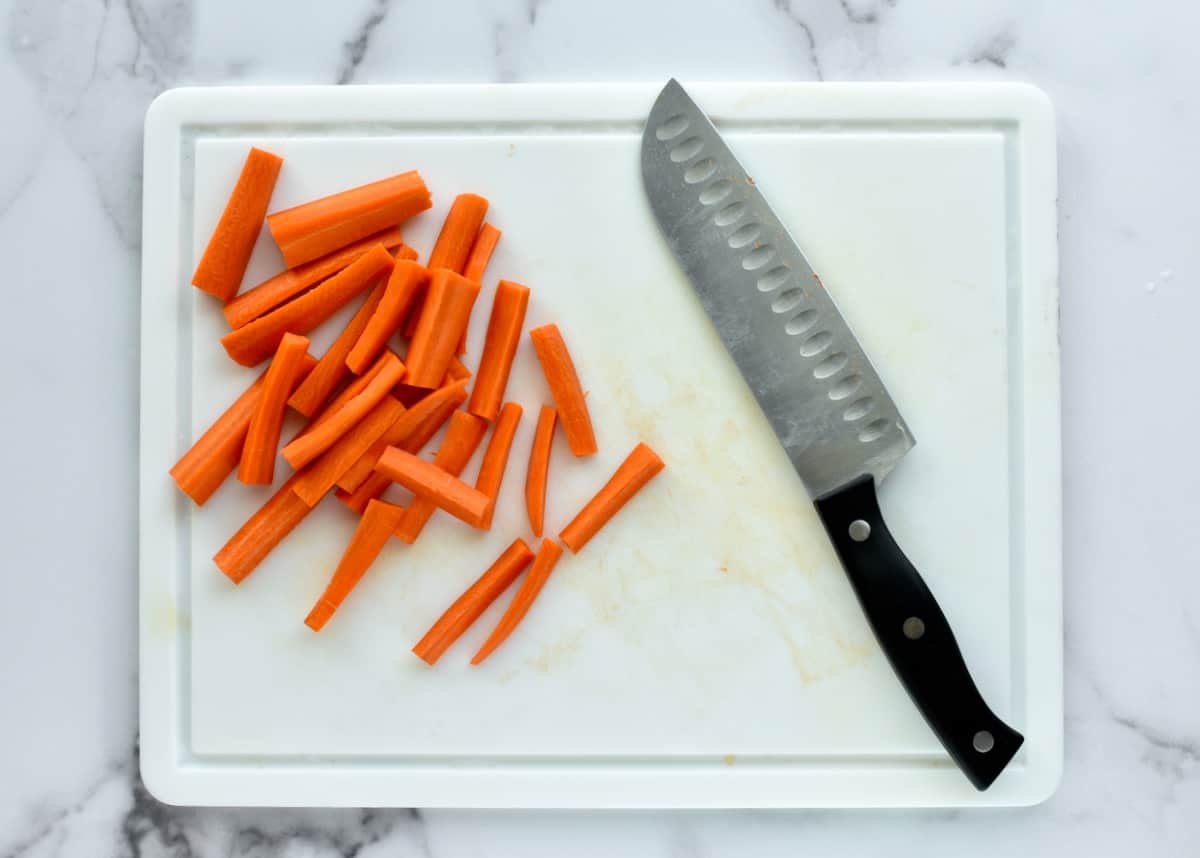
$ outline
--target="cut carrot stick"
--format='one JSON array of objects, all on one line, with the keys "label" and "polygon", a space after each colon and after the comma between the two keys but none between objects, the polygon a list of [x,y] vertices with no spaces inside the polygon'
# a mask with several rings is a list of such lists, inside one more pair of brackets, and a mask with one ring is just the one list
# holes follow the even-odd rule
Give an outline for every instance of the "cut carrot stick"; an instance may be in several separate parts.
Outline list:
[{"label": "cut carrot stick", "polygon": [[345,359],[381,299],[386,285],[382,283],[374,288],[343,330],[289,400],[288,405],[305,416],[311,417],[319,411],[324,403],[348,372]]},{"label": "cut carrot stick", "polygon": [[376,471],[407,488],[419,497],[428,497],[438,506],[473,527],[481,528],[489,501],[487,496],[433,464],[397,447],[388,447],[375,465]]},{"label": "cut carrot stick", "polygon": [[529,288],[511,281],[501,280],[496,288],[483,351],[475,383],[467,410],[487,420],[494,420],[500,408],[518,345],[530,295]]},{"label": "cut carrot stick", "polygon": [[311,511],[311,507],[299,499],[292,489],[292,484],[296,477],[292,477],[258,510],[252,515],[214,557],[215,565],[236,584],[241,583],[259,564]]},{"label": "cut carrot stick", "polygon": [[327,415],[327,419],[317,420],[319,424],[292,441],[283,448],[282,455],[295,470],[302,468],[330,448],[373,409],[403,377],[405,370],[403,363],[389,350],[383,354],[377,362],[380,366],[363,390]]},{"label": "cut carrot stick", "polygon": [[471,311],[480,289],[479,285],[451,271],[444,269],[431,270],[431,277],[426,296],[426,300],[406,358],[411,372],[406,381],[413,386],[436,387],[442,382],[461,336],[468,324]]},{"label": "cut carrot stick", "polygon": [[334,251],[388,227],[394,226],[431,206],[430,194],[418,172],[412,171],[361,186],[272,214],[267,217],[268,226],[289,267],[294,267]]},{"label": "cut carrot stick", "polygon": [[392,481],[381,475],[373,472],[353,493],[340,488],[335,491],[335,497],[350,509],[361,515],[365,509],[370,500],[381,497],[388,487],[392,485]]},{"label": "cut carrot stick", "polygon": [[551,324],[530,330],[530,335],[560,416],[564,432],[571,450],[576,457],[597,453],[597,446],[586,402],[575,367],[557,325]]},{"label": "cut carrot stick", "polygon": [[415,248],[413,248],[407,245],[402,245],[396,253],[395,256],[397,260],[416,261],[419,255]]},{"label": "cut carrot stick", "polygon": [[[197,505],[202,506],[231,473],[238,467],[247,431],[259,401],[268,367],[201,436],[170,470],[170,474],[181,491],[188,495]],[[304,354],[297,377],[305,377],[318,362],[309,354]]]},{"label": "cut carrot stick", "polygon": [[442,383],[442,386],[458,381],[468,380],[472,377],[472,373],[461,361],[458,357],[452,357],[445,376]]},{"label": "cut carrot stick", "polygon": [[322,497],[332,489],[336,482],[405,412],[404,407],[392,397],[386,396],[369,413],[323,454],[304,469],[294,484],[294,490],[308,505],[316,505]]},{"label": "cut carrot stick", "polygon": [[654,451],[643,443],[639,443],[627,457],[604,486],[562,531],[559,538],[573,553],[578,553],[593,536],[648,482],[664,468],[664,463]]},{"label": "cut carrot stick", "polygon": [[408,260],[397,260],[389,277],[384,295],[358,339],[346,358],[346,365],[352,372],[360,373],[366,369],[384,347],[388,339],[398,330],[418,291],[428,279],[428,272],[421,266]]},{"label": "cut carrot stick", "polygon": [[477,478],[475,487],[488,496],[491,502],[485,520],[485,527],[490,528],[495,507],[504,475],[513,439],[523,411],[518,403],[508,402],[501,409],[483,458]]},{"label": "cut carrot stick", "polygon": [[453,202],[428,260],[428,268],[444,268],[461,274],[464,268],[489,206],[488,200],[482,196],[468,193],[458,195]]},{"label": "cut carrot stick", "polygon": [[314,631],[320,631],[374,562],[391,535],[392,531],[404,512],[405,508],[373,499],[368,505],[327,587],[304,621]]},{"label": "cut carrot stick", "polygon": [[551,407],[543,405],[539,414],[531,449],[526,478],[525,492],[527,511],[531,527],[535,537],[541,537],[543,529],[548,470],[557,410]]},{"label": "cut carrot stick", "polygon": [[192,282],[197,288],[225,302],[233,297],[239,288],[262,225],[283,159],[273,154],[257,148],[251,148],[229,199],[194,274]]},{"label": "cut carrot stick", "polygon": [[508,638],[528,613],[561,556],[563,549],[556,543],[547,539],[542,542],[528,574],[492,633],[472,659],[470,664],[479,665]]},{"label": "cut carrot stick", "polygon": [[[317,430],[330,420],[350,401],[361,394],[375,379],[385,366],[384,362],[377,360],[366,373],[355,378],[348,384],[314,417],[291,439],[295,441],[309,433]],[[387,353],[398,361],[399,357],[389,349]]]},{"label": "cut carrot stick", "polygon": [[473,281],[481,283],[487,266],[501,236],[501,231],[489,223],[484,223],[477,234],[461,274]]},{"label": "cut carrot stick", "polygon": [[534,558],[534,554],[524,540],[517,538],[499,557],[439,618],[413,649],[414,653],[432,667],[444,653],[518,577]]},{"label": "cut carrot stick", "polygon": [[[462,411],[456,411],[451,416],[442,445],[433,459],[433,464],[455,477],[459,476],[468,463],[486,432],[487,422],[475,416]],[[430,518],[436,510],[435,504],[427,498],[419,496],[412,501],[394,534],[407,544],[415,542]]]},{"label": "cut carrot stick", "polygon": [[[431,393],[420,402],[411,408],[337,481],[336,485],[348,491],[355,491],[370,474],[383,451],[389,446],[399,445],[411,452],[419,450],[466,398],[465,383],[457,383]],[[424,435],[415,449],[410,448],[410,441]]]},{"label": "cut carrot stick", "polygon": [[393,264],[393,258],[382,245],[377,244],[340,272],[295,299],[225,335],[221,341],[231,358],[243,365],[253,366],[272,353],[286,331],[304,335],[326,320],[357,295],[365,290],[378,278],[389,273]]},{"label": "cut carrot stick", "polygon": [[235,329],[272,310],[327,278],[342,270],[377,243],[390,250],[398,247],[403,248],[399,229],[392,227],[323,257],[295,268],[287,269],[228,301],[225,305],[223,311],[230,328]]},{"label": "cut carrot stick", "polygon": [[239,481],[248,484],[270,484],[274,477],[274,467],[287,399],[297,382],[297,375],[302,367],[309,343],[306,337],[288,333],[284,336],[265,375],[259,402],[248,427],[237,474]]}]

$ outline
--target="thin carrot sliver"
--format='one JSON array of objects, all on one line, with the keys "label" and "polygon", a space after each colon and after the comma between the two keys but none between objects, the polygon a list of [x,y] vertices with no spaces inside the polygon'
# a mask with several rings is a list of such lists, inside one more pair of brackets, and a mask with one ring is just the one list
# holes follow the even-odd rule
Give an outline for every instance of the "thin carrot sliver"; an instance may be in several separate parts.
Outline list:
[{"label": "thin carrot sliver", "polygon": [[501,236],[501,231],[490,223],[484,223],[481,227],[472,246],[466,262],[461,273],[467,278],[476,282],[481,282],[487,266]]},{"label": "thin carrot sliver", "polygon": [[573,362],[557,325],[551,324],[530,330],[530,335],[559,414],[565,435],[572,453],[577,457],[594,454],[598,450],[584,394]]},{"label": "thin carrot sliver", "polygon": [[236,584],[241,583],[278,544],[308,515],[312,508],[299,499],[292,489],[294,475],[258,510],[254,513],[218,552],[214,557],[215,565]]},{"label": "thin carrot sliver", "polygon": [[386,228],[396,225],[431,206],[430,192],[416,170],[404,173],[338,193],[267,216],[268,228],[280,249],[288,266],[293,267],[324,255]]},{"label": "thin carrot sliver", "polygon": [[[315,416],[294,436],[292,440],[297,440],[307,434],[317,430],[331,419],[351,400],[361,394],[376,377],[386,364],[378,360],[362,375],[354,378],[351,382],[341,389],[335,397],[329,401],[321,411]],[[390,351],[387,352],[399,360],[395,353]]]},{"label": "thin carrot sliver", "polygon": [[384,347],[387,341],[399,328],[416,294],[429,277],[426,270],[415,262],[397,259],[389,277],[383,297],[363,330],[354,346],[346,356],[346,365],[352,372],[361,373],[375,358]]},{"label": "thin carrot sliver", "polygon": [[389,538],[396,524],[404,512],[404,508],[378,500],[372,500],[368,505],[327,587],[306,618],[305,623],[314,631],[320,631],[374,562]]},{"label": "thin carrot sliver", "polygon": [[489,501],[486,495],[435,465],[399,448],[389,447],[384,452],[375,466],[376,471],[407,488],[419,497],[428,497],[439,507],[459,519],[476,528],[481,528]]},{"label": "thin carrot sliver", "polygon": [[409,377],[405,380],[414,387],[437,387],[442,381],[453,357],[462,332],[466,329],[471,311],[480,289],[479,285],[447,269],[431,269],[431,278],[426,295],[426,301],[410,345],[406,360],[409,366]]},{"label": "thin carrot sliver", "polygon": [[329,415],[317,426],[292,441],[282,449],[282,455],[295,470],[302,468],[330,448],[373,409],[403,377],[405,370],[403,363],[390,351],[384,353],[377,362],[380,366],[363,390]]},{"label": "thin carrot sliver", "polygon": [[389,446],[400,445],[412,452],[417,451],[409,448],[409,441],[429,429],[428,434],[417,448],[425,443],[449,417],[452,412],[466,399],[465,383],[457,383],[431,393],[420,402],[413,406],[337,481],[336,485],[348,491],[355,491],[370,474],[383,451]]},{"label": "thin carrot sliver", "polygon": [[287,400],[295,385],[310,341],[304,336],[288,333],[282,338],[265,376],[259,401],[248,427],[237,474],[238,480],[247,484],[270,484],[274,477],[274,468]]},{"label": "thin carrot sliver", "polygon": [[308,505],[315,505],[334,486],[336,482],[384,433],[393,424],[403,415],[405,409],[398,401],[388,395],[369,413],[316,460],[303,469],[294,485],[294,490]]},{"label": "thin carrot sliver", "polygon": [[[459,476],[476,450],[486,431],[487,423],[480,418],[462,411],[456,411],[451,416],[442,445],[433,459],[433,464],[454,476]],[[417,496],[412,502],[397,528],[395,535],[407,544],[412,544],[420,535],[425,525],[436,510],[436,505],[426,497]]]},{"label": "thin carrot sliver", "polygon": [[438,619],[411,651],[432,667],[444,653],[515,580],[534,558],[533,552],[524,540],[517,538],[499,557]]},{"label": "thin carrot sliver", "polygon": [[[259,401],[267,370],[264,370],[255,381],[226,409],[177,462],[169,472],[179,489],[189,496],[197,506],[202,506],[238,466],[248,428]],[[301,378],[311,372],[318,361],[309,354],[305,354],[296,377]]]},{"label": "thin carrot sliver", "polygon": [[563,549],[556,543],[548,539],[542,542],[528,574],[492,633],[479,650],[471,660],[472,665],[479,665],[508,638],[528,613],[561,556]]},{"label": "thin carrot sliver", "polygon": [[553,407],[543,405],[540,411],[531,448],[525,486],[526,506],[531,527],[535,537],[541,537],[543,529],[548,470],[555,423],[557,414]]},{"label": "thin carrot sliver", "polygon": [[262,225],[283,159],[269,152],[252,147],[247,155],[238,179],[192,278],[193,285],[225,302],[233,297],[239,288]]},{"label": "thin carrot sliver", "polygon": [[492,435],[485,452],[476,481],[475,487],[488,496],[491,502],[485,518],[485,527],[490,528],[514,436],[523,411],[518,403],[508,402],[501,408],[498,418],[493,425]]},{"label": "thin carrot sliver", "polygon": [[235,329],[272,310],[327,278],[339,272],[377,243],[390,250],[403,245],[399,228],[392,227],[320,258],[296,267],[287,269],[228,301],[223,308],[224,315],[231,329]]},{"label": "thin carrot sliver", "polygon": [[352,493],[340,488],[335,491],[335,497],[350,509],[361,515],[364,511],[369,501],[380,497],[393,482],[380,474],[372,472],[370,476],[356,489]]},{"label": "thin carrot sliver", "polygon": [[376,244],[343,270],[312,289],[270,312],[223,336],[221,342],[232,359],[243,365],[253,366],[272,353],[285,333],[305,334],[326,320],[357,295],[369,287],[377,278],[390,272],[393,264],[393,258],[382,245]]},{"label": "thin carrot sliver", "polygon": [[559,538],[573,553],[578,553],[585,545],[639,490],[664,468],[663,460],[644,443],[639,443],[617,469],[602,489],[594,496],[562,531]]},{"label": "thin carrot sliver", "polygon": [[497,286],[488,325],[484,348],[467,410],[487,420],[494,420],[500,408],[518,345],[530,295],[529,288],[511,281],[501,280]]}]

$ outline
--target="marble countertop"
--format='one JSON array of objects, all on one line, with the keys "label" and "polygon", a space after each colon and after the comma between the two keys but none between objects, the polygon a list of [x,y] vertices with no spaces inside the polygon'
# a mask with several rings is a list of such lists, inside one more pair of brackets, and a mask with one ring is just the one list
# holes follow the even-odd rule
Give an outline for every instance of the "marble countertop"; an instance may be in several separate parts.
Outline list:
[{"label": "marble countertop", "polygon": [[[1179,379],[1200,361],[1194,320],[1200,315],[1200,222],[1192,198],[1200,184],[1193,38],[1200,10],[1168,0],[1129,4],[995,0],[983,3],[905,0],[616,0],[606,3],[535,0],[424,4],[413,0],[352,0],[294,12],[295,4],[130,0],[3,0],[0,91],[8,118],[0,135],[0,249],[12,318],[0,361],[0,396],[6,420],[0,459],[14,489],[3,499],[5,598],[0,601],[0,681],[4,702],[0,735],[0,856],[438,856],[628,855],[632,856],[825,855],[1197,854],[1200,825],[1200,582],[1190,540],[1200,519],[1200,468],[1186,450],[1200,422],[1195,383]],[[156,803],[137,778],[136,659],[137,411],[141,124],[148,103],[168,86],[191,83],[657,80],[673,75],[685,79],[886,79],[1027,80],[1042,86],[1055,102],[1059,126],[1065,484],[1066,768],[1060,792],[1039,808],[978,812],[601,813],[177,809]]]}]

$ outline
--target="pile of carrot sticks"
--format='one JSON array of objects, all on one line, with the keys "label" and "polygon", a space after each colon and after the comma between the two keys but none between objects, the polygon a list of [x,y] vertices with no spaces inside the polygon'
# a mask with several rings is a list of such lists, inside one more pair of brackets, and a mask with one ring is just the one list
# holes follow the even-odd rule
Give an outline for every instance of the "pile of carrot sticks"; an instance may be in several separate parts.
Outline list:
[{"label": "pile of carrot sticks", "polygon": [[[220,340],[231,360],[248,367],[267,366],[169,471],[180,490],[202,507],[233,472],[242,484],[272,486],[280,455],[292,473],[213,557],[217,566],[233,583],[241,583],[325,498],[333,496],[358,517],[356,528],[327,586],[304,621],[316,632],[323,628],[392,539],[412,545],[437,511],[447,513],[470,528],[490,529],[523,407],[503,398],[523,331],[531,289],[501,278],[495,287],[482,355],[474,374],[462,363],[468,328],[500,230],[485,220],[490,201],[472,193],[456,197],[424,265],[417,251],[403,242],[400,224],[432,206],[431,195],[419,173],[411,171],[267,215],[283,159],[253,147],[193,276],[193,285],[221,302],[230,331]],[[665,464],[645,443],[636,446],[598,492],[554,539],[543,538],[552,439],[560,427],[573,456],[586,457],[599,451],[589,411],[574,362],[558,326],[549,324],[528,331],[553,403],[540,405],[523,488],[531,533],[540,543],[536,552],[519,536],[440,616],[412,650],[430,666],[524,573],[514,596],[471,663],[480,664],[515,631],[545,586],[565,548],[576,554]],[[242,292],[245,271],[264,220],[288,269]],[[308,334],[355,300],[361,301],[350,320],[319,359],[310,354]],[[289,408],[309,420],[300,432],[285,442],[281,436]],[[488,441],[473,485],[462,473],[486,437]],[[413,493],[407,507],[382,499],[394,484]],[[430,461],[419,454],[443,427],[442,443]]]}]

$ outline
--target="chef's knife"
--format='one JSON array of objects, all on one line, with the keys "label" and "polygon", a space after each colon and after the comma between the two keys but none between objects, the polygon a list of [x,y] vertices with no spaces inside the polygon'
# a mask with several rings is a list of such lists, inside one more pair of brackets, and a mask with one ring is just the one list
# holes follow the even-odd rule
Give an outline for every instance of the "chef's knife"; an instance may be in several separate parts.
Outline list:
[{"label": "chef's knife", "polygon": [[972,680],[950,627],[929,588],[889,534],[877,502],[876,487],[915,442],[883,382],[805,256],[709,120],[674,79],[661,91],[646,122],[641,153],[643,180],[650,205],[666,239],[809,492],[875,634],[903,685],[955,762],[979,790],[988,788],[1020,748],[1024,738],[992,713]]}]

